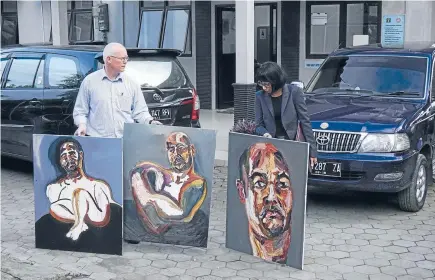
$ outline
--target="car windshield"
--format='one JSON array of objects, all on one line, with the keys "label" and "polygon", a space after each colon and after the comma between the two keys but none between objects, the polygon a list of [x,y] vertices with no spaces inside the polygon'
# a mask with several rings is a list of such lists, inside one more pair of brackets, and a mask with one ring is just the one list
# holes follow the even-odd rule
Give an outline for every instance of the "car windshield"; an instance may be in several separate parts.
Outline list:
[{"label": "car windshield", "polygon": [[410,98],[424,97],[427,66],[427,59],[423,57],[383,56],[339,56],[328,58],[307,88],[307,93],[322,94],[335,94],[343,92],[347,94],[356,94],[390,96]]},{"label": "car windshield", "polygon": [[135,80],[143,88],[148,88],[171,89],[178,88],[186,86],[187,80],[182,70],[174,58],[168,57],[156,56],[148,57],[134,56],[130,57],[125,69],[125,73]]}]

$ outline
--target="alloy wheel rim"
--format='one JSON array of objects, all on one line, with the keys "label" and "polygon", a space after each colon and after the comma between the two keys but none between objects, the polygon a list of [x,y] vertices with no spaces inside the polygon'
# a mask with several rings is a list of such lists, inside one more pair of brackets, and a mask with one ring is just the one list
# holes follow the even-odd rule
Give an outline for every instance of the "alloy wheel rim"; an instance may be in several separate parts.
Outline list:
[{"label": "alloy wheel rim", "polygon": [[421,165],[418,171],[417,177],[416,196],[418,202],[421,202],[424,196],[425,191],[426,187],[426,171],[424,166],[422,165]]}]

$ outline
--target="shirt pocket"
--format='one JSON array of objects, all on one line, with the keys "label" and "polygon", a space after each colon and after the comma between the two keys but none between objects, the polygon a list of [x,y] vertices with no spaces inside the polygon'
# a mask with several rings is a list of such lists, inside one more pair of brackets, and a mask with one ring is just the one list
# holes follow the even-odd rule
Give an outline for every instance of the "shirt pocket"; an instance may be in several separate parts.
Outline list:
[{"label": "shirt pocket", "polygon": [[130,112],[131,112],[132,108],[132,96],[128,94],[124,93],[119,93],[118,96],[117,101],[118,99],[118,106],[121,111]]}]

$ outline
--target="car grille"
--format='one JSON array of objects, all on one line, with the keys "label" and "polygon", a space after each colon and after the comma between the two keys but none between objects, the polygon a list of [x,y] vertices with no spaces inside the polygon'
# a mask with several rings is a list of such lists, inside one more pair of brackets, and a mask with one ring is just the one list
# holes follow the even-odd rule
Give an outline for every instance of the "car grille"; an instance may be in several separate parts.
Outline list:
[{"label": "car grille", "polygon": [[314,130],[314,136],[317,146],[317,150],[323,152],[356,152],[358,144],[361,138],[361,133],[336,132],[322,131]]}]

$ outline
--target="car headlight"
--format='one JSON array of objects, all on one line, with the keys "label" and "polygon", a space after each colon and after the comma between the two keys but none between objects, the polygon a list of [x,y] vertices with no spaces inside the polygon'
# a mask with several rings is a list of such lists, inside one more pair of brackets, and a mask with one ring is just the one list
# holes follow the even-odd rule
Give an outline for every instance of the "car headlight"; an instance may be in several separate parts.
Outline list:
[{"label": "car headlight", "polygon": [[410,142],[408,136],[405,134],[368,134],[363,140],[360,147],[358,151],[360,153],[367,153],[371,152],[376,153],[380,153],[397,152],[404,151],[410,148]]}]

